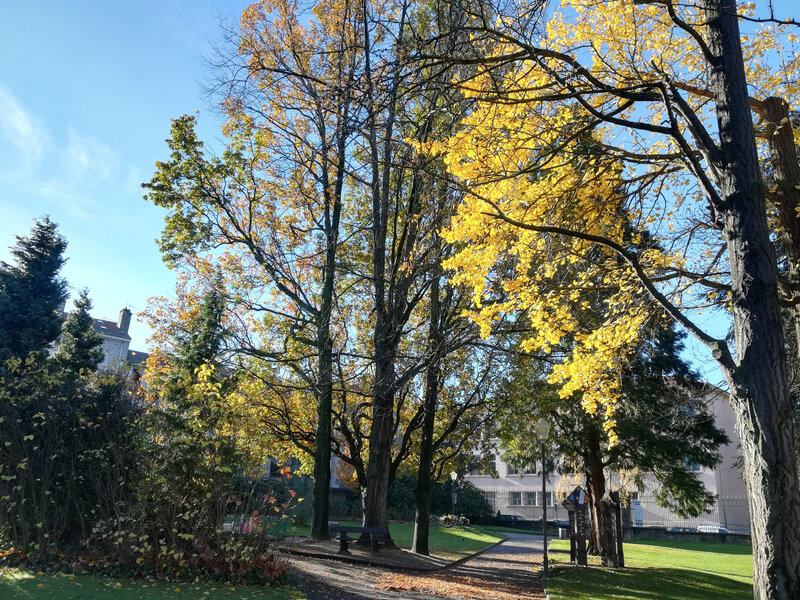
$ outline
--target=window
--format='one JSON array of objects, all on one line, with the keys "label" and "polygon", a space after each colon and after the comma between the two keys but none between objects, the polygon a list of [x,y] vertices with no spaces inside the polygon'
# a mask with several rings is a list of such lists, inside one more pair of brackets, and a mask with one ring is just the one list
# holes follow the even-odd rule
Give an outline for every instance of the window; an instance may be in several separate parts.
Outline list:
[{"label": "window", "polygon": [[506,473],[509,477],[511,475],[515,475],[519,474],[519,470],[515,468],[510,465],[507,465],[506,469]]},{"label": "window", "polygon": [[525,505],[534,506],[536,505],[536,492],[525,492],[524,495],[524,503]]},{"label": "window", "polygon": [[[553,492],[547,491],[545,497],[547,506],[553,506]],[[536,502],[535,506],[542,506],[542,492],[536,492]]]},{"label": "window", "polygon": [[509,497],[509,505],[514,506],[520,506],[521,504],[521,492],[510,492]]},{"label": "window", "polygon": [[492,509],[494,509],[496,502],[496,492],[490,491],[483,491],[481,492],[486,500],[492,507]]},{"label": "window", "polygon": [[536,475],[540,473],[537,470],[535,463],[534,465],[528,465],[525,469],[523,474],[526,475]]},{"label": "window", "polygon": [[[492,476],[496,471],[496,457],[492,455],[490,458],[489,465],[484,467],[479,463],[473,465],[469,471],[469,475],[474,476]],[[476,461],[482,461],[483,457],[479,456],[475,456],[474,459]]]}]

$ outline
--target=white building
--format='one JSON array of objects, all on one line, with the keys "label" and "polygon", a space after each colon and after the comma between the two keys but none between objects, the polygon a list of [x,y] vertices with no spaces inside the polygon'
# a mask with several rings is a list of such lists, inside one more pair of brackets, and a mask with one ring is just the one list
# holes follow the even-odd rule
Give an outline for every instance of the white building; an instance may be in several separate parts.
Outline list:
[{"label": "white building", "polygon": [[716,426],[725,432],[730,441],[727,445],[720,446],[719,451],[721,460],[715,469],[707,469],[694,465],[698,475],[708,491],[717,496],[717,502],[711,512],[692,519],[683,519],[667,510],[657,506],[651,491],[658,485],[653,481],[645,485],[645,489],[634,495],[630,509],[630,524],[636,526],[697,527],[701,525],[718,525],[733,532],[749,531],[750,527],[746,487],[742,477],[739,461],[740,441],[735,429],[735,415],[729,403],[727,393],[707,383],[706,401],[715,419]]},{"label": "white building", "polygon": [[[707,469],[691,464],[708,491],[717,496],[717,502],[711,512],[694,519],[683,519],[670,511],[657,506],[653,494],[658,485],[653,478],[645,478],[644,490],[633,490],[627,519],[629,525],[641,526],[688,527],[695,528],[701,525],[717,525],[733,531],[749,531],[749,516],[745,485],[738,465],[739,439],[734,426],[735,420],[725,392],[707,383],[707,401],[718,427],[724,431],[731,442],[718,448],[722,459],[715,469]],[[541,465],[538,460],[533,467],[521,473],[503,461],[495,439],[492,459],[497,478],[488,473],[473,472],[464,477],[481,491],[492,506],[493,512],[529,520],[542,519],[542,486]],[[550,472],[546,484],[547,491],[545,499],[548,509],[548,520],[563,520],[567,518],[566,510],[553,497],[561,475]]]},{"label": "white building", "polygon": [[[93,322],[93,328],[103,339],[102,351],[104,355],[100,367],[124,363],[131,365],[136,369],[143,367],[148,356],[145,352],[130,350],[131,337],[128,333],[132,316],[131,310],[124,308],[120,311],[117,322],[95,318]],[[65,320],[68,315],[62,308],[62,316]]]}]

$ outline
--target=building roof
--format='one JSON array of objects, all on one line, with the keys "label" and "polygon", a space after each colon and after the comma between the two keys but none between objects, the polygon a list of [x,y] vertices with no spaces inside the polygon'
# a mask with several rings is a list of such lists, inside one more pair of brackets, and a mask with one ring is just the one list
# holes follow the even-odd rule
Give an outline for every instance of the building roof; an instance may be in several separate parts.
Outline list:
[{"label": "building roof", "polygon": [[95,319],[93,325],[95,331],[100,334],[110,336],[124,340],[130,341],[131,339],[128,333],[118,327],[116,322],[100,319]]},{"label": "building roof", "polygon": [[[128,333],[118,327],[117,322],[95,318],[93,322],[93,329],[99,334],[103,336],[109,336],[123,340],[131,341],[131,338]],[[61,310],[62,320],[66,320],[70,313]]]}]

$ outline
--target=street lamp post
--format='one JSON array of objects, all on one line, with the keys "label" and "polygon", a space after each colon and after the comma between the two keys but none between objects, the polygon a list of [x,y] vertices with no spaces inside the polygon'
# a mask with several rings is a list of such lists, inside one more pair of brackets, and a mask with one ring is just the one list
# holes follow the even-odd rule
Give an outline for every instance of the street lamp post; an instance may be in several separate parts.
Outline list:
[{"label": "street lamp post", "polygon": [[451,515],[455,516],[456,492],[456,483],[458,476],[457,472],[451,470],[450,474],[450,478],[452,483],[451,486],[451,496],[452,506]]},{"label": "street lamp post", "polygon": [[546,445],[551,427],[550,423],[545,418],[540,418],[534,425],[535,434],[541,445],[542,477],[542,498],[543,514],[542,518],[543,530],[543,572],[542,577],[545,578],[549,577],[548,551],[547,532],[547,517],[546,494],[546,456],[545,458]]}]

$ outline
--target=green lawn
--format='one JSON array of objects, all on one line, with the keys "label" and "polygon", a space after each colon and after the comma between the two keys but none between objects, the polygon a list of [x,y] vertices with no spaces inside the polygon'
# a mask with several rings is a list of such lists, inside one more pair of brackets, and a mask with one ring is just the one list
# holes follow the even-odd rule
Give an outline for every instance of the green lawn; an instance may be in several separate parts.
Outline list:
[{"label": "green lawn", "polygon": [[[431,526],[429,533],[429,547],[432,554],[438,556],[444,556],[450,558],[460,558],[482,550],[503,539],[503,535],[489,532],[475,526],[456,526],[447,528],[443,527]],[[412,544],[414,527],[413,523],[405,524],[390,524],[390,531],[395,543],[402,548],[410,548]]]},{"label": "green lawn", "polygon": [[[431,526],[429,533],[429,548],[432,555],[454,559],[464,557],[484,549],[504,538],[503,534],[496,534],[481,528],[470,526],[456,526],[447,528],[443,527]],[[411,547],[413,539],[414,523],[391,523],[389,527],[392,538],[399,547],[406,549]],[[341,525],[358,526],[361,523],[351,522],[342,522]],[[289,535],[295,535],[289,529]]]},{"label": "green lawn", "polygon": [[173,583],[161,582],[155,583],[139,579],[111,579],[82,575],[40,575],[13,570],[9,571],[0,569],[0,597],[4,600],[104,600],[111,598],[119,600],[301,600],[306,597],[299,591],[286,587],[240,586],[202,583]]},{"label": "green lawn", "polygon": [[[456,526],[448,528],[431,526],[429,536],[429,547],[432,555],[454,559],[460,558],[482,550],[504,538],[502,534],[495,533],[488,528],[471,526]],[[414,523],[391,523],[389,527],[394,542],[401,548],[408,549],[412,546]],[[290,526],[287,535],[292,536],[307,536],[311,533],[309,526]],[[341,525],[360,526],[358,522],[342,522]]]},{"label": "green lawn", "polygon": [[[554,600],[602,600],[606,599],[629,600],[655,599],[676,600],[746,600],[752,599],[752,559],[750,546],[663,541],[659,542],[634,542],[624,544],[626,568],[615,570],[596,567],[582,568],[555,565],[552,569],[552,576],[546,586]],[[550,550],[568,551],[569,543],[564,540],[554,540]],[[553,552],[550,559],[556,562],[567,562],[569,557],[562,552]],[[590,557],[590,563],[599,564],[598,557]]]}]

